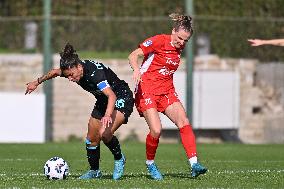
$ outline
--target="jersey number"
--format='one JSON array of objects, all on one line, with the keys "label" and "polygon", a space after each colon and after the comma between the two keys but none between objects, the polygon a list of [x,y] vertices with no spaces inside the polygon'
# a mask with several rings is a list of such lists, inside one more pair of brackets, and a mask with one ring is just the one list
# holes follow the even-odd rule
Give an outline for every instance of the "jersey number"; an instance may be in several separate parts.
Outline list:
[{"label": "jersey number", "polygon": [[101,63],[93,61],[92,59],[90,62],[96,65],[97,69],[103,69],[103,65]]}]

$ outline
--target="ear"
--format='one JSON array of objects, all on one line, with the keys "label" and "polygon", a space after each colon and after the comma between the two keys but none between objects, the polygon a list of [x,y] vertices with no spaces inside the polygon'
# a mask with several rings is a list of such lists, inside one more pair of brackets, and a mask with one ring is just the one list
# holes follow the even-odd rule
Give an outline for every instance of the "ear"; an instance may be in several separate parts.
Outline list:
[{"label": "ear", "polygon": [[172,34],[175,34],[176,32],[175,28],[172,29]]}]

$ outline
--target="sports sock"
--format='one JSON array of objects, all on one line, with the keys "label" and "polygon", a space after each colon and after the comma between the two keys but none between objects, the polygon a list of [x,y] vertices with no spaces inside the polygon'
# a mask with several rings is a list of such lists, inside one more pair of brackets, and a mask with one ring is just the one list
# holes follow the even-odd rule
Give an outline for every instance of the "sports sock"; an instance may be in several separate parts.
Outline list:
[{"label": "sports sock", "polygon": [[154,160],[155,156],[159,141],[159,138],[155,138],[150,135],[150,133],[149,133],[146,138],[146,156],[147,160]]},{"label": "sports sock", "polygon": [[152,165],[150,164],[154,163],[154,160],[146,160],[146,164],[148,165]]},{"label": "sports sock", "polygon": [[109,149],[112,153],[114,157],[115,160],[118,160],[122,158],[122,155],[120,145],[118,140],[116,136],[113,136],[111,140],[107,143],[104,143]]},{"label": "sports sock", "polygon": [[99,168],[100,151],[100,145],[94,146],[88,146],[87,144],[86,148],[87,152],[87,156],[91,171],[92,170],[98,170]]},{"label": "sports sock", "polygon": [[197,162],[197,157],[195,156],[188,159],[188,160],[192,168],[192,166],[195,162],[196,164]]},{"label": "sports sock", "polygon": [[190,159],[192,157],[197,156],[196,147],[195,138],[194,134],[190,125],[185,125],[184,127],[180,128],[180,131],[181,141],[186,152],[188,159]]}]

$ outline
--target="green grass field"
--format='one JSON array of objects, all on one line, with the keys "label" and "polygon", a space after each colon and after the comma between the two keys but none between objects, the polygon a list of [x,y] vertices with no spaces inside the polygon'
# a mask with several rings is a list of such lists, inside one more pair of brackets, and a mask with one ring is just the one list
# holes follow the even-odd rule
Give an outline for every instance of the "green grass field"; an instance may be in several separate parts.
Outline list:
[{"label": "green grass field", "polygon": [[[132,142],[122,143],[122,148],[127,158],[125,174],[122,180],[116,181],[112,181],[113,157],[103,144],[102,146],[101,161],[100,167],[104,174],[101,180],[78,180],[77,177],[88,169],[83,142],[75,142],[71,143],[24,144],[0,144],[0,188],[284,188],[284,145],[254,145],[232,144],[198,144],[199,160],[210,169],[206,174],[195,179],[189,178],[189,171],[184,152],[181,144],[160,144],[156,158],[156,162],[164,176],[164,181],[154,181],[149,178],[144,164],[145,152],[145,148],[144,144]],[[65,159],[68,163],[70,167],[70,176],[65,180],[50,181],[46,179],[43,174],[43,166],[46,161],[53,156],[59,156]]]}]

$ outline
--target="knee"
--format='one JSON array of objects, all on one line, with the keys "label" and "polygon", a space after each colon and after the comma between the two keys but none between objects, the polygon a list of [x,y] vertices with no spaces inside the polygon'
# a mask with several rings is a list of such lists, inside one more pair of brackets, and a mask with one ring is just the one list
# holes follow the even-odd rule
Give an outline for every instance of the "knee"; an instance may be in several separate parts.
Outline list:
[{"label": "knee", "polygon": [[92,143],[98,142],[100,137],[99,136],[91,135],[88,134],[86,137],[86,140],[90,141]]},{"label": "knee", "polygon": [[181,128],[185,126],[186,125],[190,125],[189,119],[186,117],[181,119],[176,123],[178,124],[176,124],[178,128]]},{"label": "knee", "polygon": [[112,134],[111,132],[106,132],[102,133],[102,134],[101,138],[104,143],[108,143],[111,139],[113,135]]},{"label": "knee", "polygon": [[157,138],[159,138],[161,134],[161,129],[150,129],[150,133],[152,137]]}]

